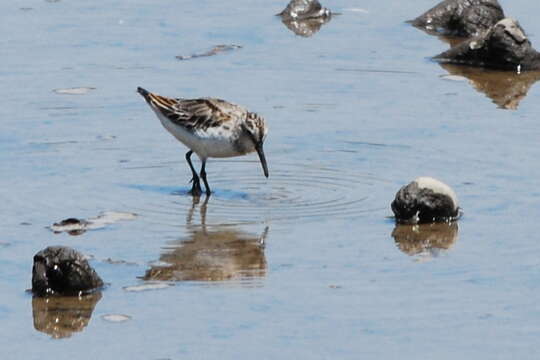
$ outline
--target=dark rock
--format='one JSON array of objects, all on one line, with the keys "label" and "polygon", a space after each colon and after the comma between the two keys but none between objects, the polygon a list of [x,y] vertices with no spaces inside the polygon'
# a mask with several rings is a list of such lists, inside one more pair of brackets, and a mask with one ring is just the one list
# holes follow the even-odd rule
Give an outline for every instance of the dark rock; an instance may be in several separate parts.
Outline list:
[{"label": "dark rock", "polygon": [[309,19],[322,18],[331,16],[331,12],[328,8],[323,8],[318,0],[291,0],[285,9],[277,15],[282,17],[282,19],[287,20],[304,20]]},{"label": "dark rock", "polygon": [[105,211],[97,216],[86,219],[70,218],[65,219],[48,227],[51,230],[56,234],[65,232],[71,235],[80,235],[84,233],[88,230],[100,229],[110,224],[123,220],[131,220],[137,217],[135,213],[123,212]]},{"label": "dark rock", "polygon": [[34,262],[32,272],[32,292],[38,296],[43,296],[56,294],[61,295],[78,295],[89,292],[103,286],[103,281],[89,264],[82,254],[68,247],[58,246],[51,246],[37,253],[34,257]]},{"label": "dark rock", "polygon": [[504,12],[497,0],[445,0],[410,22],[414,26],[425,30],[428,32],[451,36],[469,37],[478,35],[488,29],[500,20],[504,18]]},{"label": "dark rock", "polygon": [[85,221],[75,218],[68,218],[63,220],[59,223],[55,223],[54,225],[59,226],[78,225],[79,225]]},{"label": "dark rock", "polygon": [[540,55],[532,46],[518,22],[509,18],[500,21],[486,32],[478,36],[468,40],[434,57],[434,60],[444,63],[449,63],[469,65],[501,70],[512,70],[518,72],[529,70],[540,70]]},{"label": "dark rock", "polygon": [[436,179],[428,177],[419,177],[407,185],[401,188],[397,193],[394,200],[391,204],[391,208],[398,223],[407,223],[411,224],[452,221],[459,217],[460,211],[455,193],[449,186]]},{"label": "dark rock", "polygon": [[58,223],[54,223],[51,227],[54,233],[59,233],[64,231],[71,235],[80,235],[84,233],[89,223],[83,219],[72,218],[68,218],[63,220]]}]

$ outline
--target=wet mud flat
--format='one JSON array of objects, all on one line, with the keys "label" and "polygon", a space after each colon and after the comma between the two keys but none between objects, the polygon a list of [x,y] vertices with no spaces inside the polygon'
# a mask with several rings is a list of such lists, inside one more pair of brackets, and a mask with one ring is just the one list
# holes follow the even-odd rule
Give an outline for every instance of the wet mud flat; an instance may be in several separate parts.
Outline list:
[{"label": "wet mud flat", "polygon": [[[62,1],[3,2],[1,87],[0,178],[2,229],[0,236],[1,346],[9,358],[42,359],[46,353],[58,358],[142,359],[265,358],[404,358],[532,358],[539,335],[536,218],[540,210],[538,138],[540,134],[537,74],[497,73],[434,63],[428,58],[449,48],[449,44],[403,23],[434,5],[434,1],[377,3],[323,2],[340,15],[318,24],[285,24],[276,15],[287,3],[239,1],[234,7],[227,3],[173,2],[88,3]],[[261,174],[257,156],[209,160],[209,175],[215,192],[209,199],[187,197],[190,173],[184,159],[185,149],[168,135],[135,92],[140,85],[161,93],[187,97],[212,96],[247,105],[267,119],[270,129],[265,147],[270,173],[268,181]],[[26,290],[31,286],[32,255],[50,245],[70,246],[83,253],[107,285],[99,293],[73,298],[34,299]],[[399,187],[423,174],[443,179],[457,192],[464,214],[457,224],[395,226],[389,205]],[[523,0],[502,4],[507,15],[517,18],[538,48],[538,5]],[[81,220],[80,227],[50,231],[54,224],[71,218]],[[220,45],[242,46],[222,51]],[[26,31],[13,31],[26,23]]]}]

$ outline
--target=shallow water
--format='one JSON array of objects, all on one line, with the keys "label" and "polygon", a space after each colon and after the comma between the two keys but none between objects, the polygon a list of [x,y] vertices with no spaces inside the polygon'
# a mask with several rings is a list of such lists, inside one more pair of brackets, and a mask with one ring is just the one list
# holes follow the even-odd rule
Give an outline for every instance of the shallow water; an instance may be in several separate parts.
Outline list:
[{"label": "shallow water", "polygon": [[[8,358],[191,359],[295,358],[464,359],[534,358],[540,331],[537,218],[540,213],[538,95],[535,76],[481,75],[442,67],[428,59],[448,48],[448,44],[404,23],[434,5],[435,1],[336,1],[323,4],[340,13],[310,37],[297,36],[274,16],[286,3],[238,0],[232,8],[229,3],[202,1],[22,1],[0,3],[2,37],[0,163],[0,215],[3,219],[0,240],[0,346]],[[271,177],[265,180],[256,156],[208,161],[207,172],[215,194],[196,203],[188,195],[190,172],[184,160],[185,149],[166,132],[135,90],[138,85],[168,96],[216,96],[244,105],[265,116],[271,129],[265,146]],[[46,304],[29,296],[32,256],[45,246],[58,244],[71,246],[91,257],[91,263],[109,286],[91,298]],[[454,187],[465,213],[456,228],[394,228],[389,205],[399,187],[421,174],[437,177]],[[55,234],[46,228],[67,218],[90,219],[108,211],[138,215],[133,220],[108,223],[77,236]],[[518,19],[536,48],[540,48],[537,2],[500,1],[507,14]],[[204,53],[216,46],[233,44],[243,48],[180,62],[176,56]]]}]

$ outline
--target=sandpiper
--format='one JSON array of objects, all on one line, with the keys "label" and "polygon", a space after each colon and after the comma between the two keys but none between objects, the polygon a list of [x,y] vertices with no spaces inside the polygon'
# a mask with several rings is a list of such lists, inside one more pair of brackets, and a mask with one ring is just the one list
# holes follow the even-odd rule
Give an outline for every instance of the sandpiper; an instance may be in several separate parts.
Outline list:
[{"label": "sandpiper", "polygon": [[205,167],[207,158],[223,158],[243,155],[256,151],[262,165],[264,175],[268,178],[268,169],[263,149],[263,145],[268,129],[263,118],[257,114],[249,111],[243,107],[220,99],[212,98],[185,99],[179,98],[169,98],[152,93],[138,86],[137,92],[142,95],[154,111],[164,127],[177,139],[190,149],[185,156],[192,173],[192,188],[190,192],[193,196],[200,196],[202,192],[199,177],[191,161],[191,156],[194,151],[202,162],[200,174],[205,186],[207,195],[212,194],[207,181]]}]

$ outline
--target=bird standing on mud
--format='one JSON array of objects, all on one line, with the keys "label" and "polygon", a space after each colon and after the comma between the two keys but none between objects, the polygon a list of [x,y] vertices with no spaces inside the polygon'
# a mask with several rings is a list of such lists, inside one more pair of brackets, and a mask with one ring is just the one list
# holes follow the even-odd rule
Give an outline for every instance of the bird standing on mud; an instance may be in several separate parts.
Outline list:
[{"label": "bird standing on mud", "polygon": [[[163,126],[178,140],[190,149],[186,154],[186,159],[192,172],[192,188],[190,192],[193,196],[199,196],[203,193],[200,184],[200,177],[203,181],[206,189],[206,194],[210,195],[211,191],[207,181],[205,167],[207,159],[211,157],[218,158],[233,157],[247,154],[256,151],[259,157],[265,177],[268,177],[268,169],[263,146],[268,130],[264,119],[256,113],[250,112],[245,108],[220,99],[210,98],[188,99],[172,98],[156,95],[140,87],[136,90],[141,94],[160,120]],[[199,177],[191,161],[191,156],[193,152],[197,154],[202,163]]]}]

